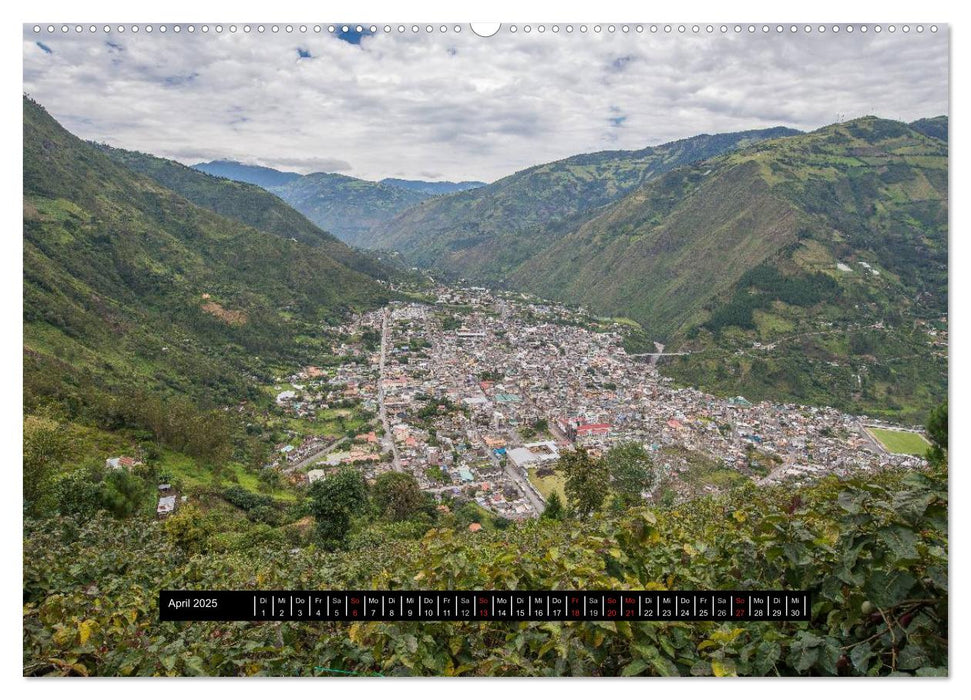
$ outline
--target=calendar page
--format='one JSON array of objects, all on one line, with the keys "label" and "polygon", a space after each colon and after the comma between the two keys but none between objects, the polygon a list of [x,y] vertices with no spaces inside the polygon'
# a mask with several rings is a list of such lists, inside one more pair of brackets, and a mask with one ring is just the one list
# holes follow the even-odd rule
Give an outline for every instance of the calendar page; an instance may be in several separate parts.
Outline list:
[{"label": "calendar page", "polygon": [[949,32],[947,23],[434,22],[29,22],[23,25],[23,676],[530,677],[821,677],[948,676]]}]

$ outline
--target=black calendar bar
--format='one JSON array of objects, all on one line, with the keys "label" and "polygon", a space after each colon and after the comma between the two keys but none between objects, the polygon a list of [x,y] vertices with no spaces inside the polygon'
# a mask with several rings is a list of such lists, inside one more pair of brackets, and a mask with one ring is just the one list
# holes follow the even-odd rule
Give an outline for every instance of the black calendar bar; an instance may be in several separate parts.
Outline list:
[{"label": "black calendar bar", "polygon": [[810,617],[810,594],[805,591],[226,591],[165,591],[159,593],[159,614],[162,621],[413,621],[686,621],[808,621]]}]

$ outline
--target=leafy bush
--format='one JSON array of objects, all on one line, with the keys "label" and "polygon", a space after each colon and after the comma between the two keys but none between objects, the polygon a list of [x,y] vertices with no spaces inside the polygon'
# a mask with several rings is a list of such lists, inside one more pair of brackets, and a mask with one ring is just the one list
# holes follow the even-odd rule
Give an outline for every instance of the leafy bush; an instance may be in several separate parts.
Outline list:
[{"label": "leafy bush", "polygon": [[[529,521],[498,531],[435,530],[420,540],[397,540],[334,555],[309,547],[292,554],[278,545],[189,557],[159,532],[172,529],[189,508],[164,523],[123,522],[97,517],[87,522],[64,518],[25,520],[24,609],[24,675],[327,675],[327,667],[364,675],[783,675],[941,675],[948,671],[948,604],[947,473],[943,468],[925,472],[892,471],[847,479],[827,478],[803,488],[743,486],[723,496],[701,498],[670,509],[639,509],[585,521]],[[492,622],[452,623],[159,623],[156,605],[158,588],[284,589],[728,589],[807,589],[813,597],[810,622],[591,623]]]}]

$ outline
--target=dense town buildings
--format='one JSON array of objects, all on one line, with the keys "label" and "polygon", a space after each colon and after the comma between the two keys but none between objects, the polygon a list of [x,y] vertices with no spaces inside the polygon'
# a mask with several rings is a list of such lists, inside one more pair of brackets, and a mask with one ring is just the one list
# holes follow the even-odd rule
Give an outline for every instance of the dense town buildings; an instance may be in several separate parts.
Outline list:
[{"label": "dense town buildings", "polygon": [[597,454],[620,442],[636,441],[652,454],[666,488],[678,492],[697,461],[762,482],[881,468],[889,465],[918,466],[921,458],[887,453],[864,428],[870,421],[830,408],[748,401],[743,397],[719,398],[691,388],[678,388],[659,374],[651,362],[624,352],[620,324],[593,320],[582,312],[519,295],[472,288],[439,287],[428,302],[394,303],[388,308],[361,316],[342,330],[346,338],[371,338],[368,348],[352,341],[334,349],[334,354],[355,360],[326,370],[308,367],[282,384],[276,401],[298,416],[312,416],[336,406],[354,406],[374,414],[373,428],[334,443],[311,438],[299,446],[285,445],[277,466],[320,478],[328,468],[351,463],[371,477],[390,468],[409,472],[430,492],[471,499],[497,514],[516,519],[538,514],[545,500],[530,479],[532,470],[551,466],[562,451],[582,446]]}]

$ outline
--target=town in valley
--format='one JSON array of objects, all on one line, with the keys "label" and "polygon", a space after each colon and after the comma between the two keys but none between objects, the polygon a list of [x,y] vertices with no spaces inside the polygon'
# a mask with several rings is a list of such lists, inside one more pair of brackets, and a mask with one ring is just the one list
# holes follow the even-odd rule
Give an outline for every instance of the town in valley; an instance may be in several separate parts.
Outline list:
[{"label": "town in valley", "polygon": [[[643,493],[646,502],[665,503],[725,488],[744,480],[767,483],[897,467],[919,467],[925,462],[918,453],[892,453],[876,435],[889,429],[923,443],[922,427],[891,426],[832,408],[749,401],[741,396],[720,398],[692,388],[680,388],[657,370],[664,353],[634,356],[623,349],[624,319],[597,319],[584,311],[516,293],[437,285],[414,301],[396,301],[381,309],[360,315],[336,330],[343,341],[331,351],[341,362],[300,368],[271,385],[277,410],[307,428],[289,433],[292,440],[275,446],[274,458],[262,468],[279,471],[294,484],[309,484],[347,466],[360,469],[369,480],[388,470],[411,473],[425,491],[450,502],[474,502],[494,515],[515,521],[540,515],[553,489],[564,491],[555,463],[563,452],[582,447],[596,457],[614,445],[636,442],[650,454],[656,470],[655,488]],[[338,437],[314,433],[316,418],[335,410],[364,417],[360,431]]]}]

